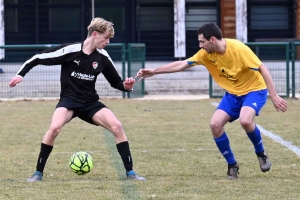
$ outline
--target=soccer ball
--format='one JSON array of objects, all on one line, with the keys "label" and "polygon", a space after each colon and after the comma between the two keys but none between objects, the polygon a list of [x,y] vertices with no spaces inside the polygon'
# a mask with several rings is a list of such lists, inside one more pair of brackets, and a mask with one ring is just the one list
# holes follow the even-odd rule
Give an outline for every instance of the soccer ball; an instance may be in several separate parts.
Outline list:
[{"label": "soccer ball", "polygon": [[86,152],[81,151],[73,154],[69,162],[69,165],[72,171],[77,174],[79,175],[83,175],[88,173],[92,170],[93,166],[93,161],[91,156]]}]

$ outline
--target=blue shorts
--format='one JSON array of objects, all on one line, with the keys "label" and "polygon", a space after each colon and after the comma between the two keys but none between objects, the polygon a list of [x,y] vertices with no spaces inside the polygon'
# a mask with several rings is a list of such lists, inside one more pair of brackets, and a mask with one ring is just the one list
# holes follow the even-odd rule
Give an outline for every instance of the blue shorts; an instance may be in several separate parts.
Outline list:
[{"label": "blue shorts", "polygon": [[238,96],[226,92],[221,101],[217,109],[219,109],[225,111],[231,118],[230,122],[231,122],[239,118],[241,108],[244,106],[248,106],[253,108],[256,112],[256,116],[258,116],[260,111],[265,104],[267,100],[267,89],[263,89],[265,90],[254,91],[247,94],[246,95]]}]

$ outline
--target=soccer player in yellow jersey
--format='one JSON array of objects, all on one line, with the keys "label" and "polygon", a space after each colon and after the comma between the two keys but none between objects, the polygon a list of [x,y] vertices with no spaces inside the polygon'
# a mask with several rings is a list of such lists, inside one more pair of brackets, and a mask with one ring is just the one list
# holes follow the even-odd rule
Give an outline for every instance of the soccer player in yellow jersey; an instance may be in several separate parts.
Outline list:
[{"label": "soccer player in yellow jersey", "polygon": [[178,72],[197,65],[201,65],[205,66],[218,85],[226,90],[226,92],[221,101],[218,107],[214,113],[210,122],[210,127],[216,144],[221,153],[227,161],[228,167],[227,175],[229,179],[237,178],[239,166],[230,147],[230,143],[226,133],[223,128],[227,122],[231,122],[239,118],[239,122],[247,134],[254,146],[262,173],[270,170],[271,164],[267,154],[264,148],[260,131],[254,122],[254,117],[259,115],[260,110],[265,104],[267,100],[267,94],[269,91],[269,96],[277,111],[287,112],[287,105],[286,101],[277,95],[272,78],[267,68],[253,52],[250,48],[240,41],[233,39],[227,39],[223,38],[222,33],[219,27],[213,23],[208,23],[199,28],[198,33],[198,37],[200,49],[194,56],[186,60],[173,62],[169,64],[152,69],[140,69],[136,77],[141,79],[150,77],[157,74]]}]

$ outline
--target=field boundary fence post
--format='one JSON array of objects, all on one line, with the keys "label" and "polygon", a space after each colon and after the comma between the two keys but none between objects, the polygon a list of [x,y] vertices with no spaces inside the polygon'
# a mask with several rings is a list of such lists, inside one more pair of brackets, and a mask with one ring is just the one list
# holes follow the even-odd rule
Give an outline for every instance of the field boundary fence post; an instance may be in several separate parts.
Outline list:
[{"label": "field boundary fence post", "polygon": [[[140,68],[145,68],[145,59],[146,47],[144,43],[129,43],[127,46],[128,58],[127,56],[128,66],[128,77],[135,77]],[[145,83],[144,79],[141,81],[136,81],[133,88],[133,91],[128,93],[127,96],[129,98],[137,98],[144,97],[145,93]]]}]

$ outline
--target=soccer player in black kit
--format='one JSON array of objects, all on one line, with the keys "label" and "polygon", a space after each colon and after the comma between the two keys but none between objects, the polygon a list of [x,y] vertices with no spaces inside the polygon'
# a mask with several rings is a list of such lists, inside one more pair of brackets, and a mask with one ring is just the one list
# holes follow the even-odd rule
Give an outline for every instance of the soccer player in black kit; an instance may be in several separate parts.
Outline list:
[{"label": "soccer player in black kit", "polygon": [[133,86],[135,81],[132,77],[127,78],[123,81],[117,72],[109,55],[104,49],[114,35],[114,31],[113,24],[102,18],[94,18],[88,27],[88,34],[86,39],[81,43],[63,44],[57,47],[50,48],[37,54],[25,62],[20,68],[16,75],[9,83],[10,87],[14,87],[23,80],[24,76],[36,65],[61,65],[61,89],[60,98],[53,115],[51,124],[48,130],[44,136],[41,143],[41,148],[37,162],[36,170],[33,174],[27,181],[33,182],[42,180],[44,168],[47,160],[53,148],[55,138],[57,137],[62,127],[73,118],[77,117],[89,123],[103,127],[110,131],[115,136],[116,146],[124,165],[128,179],[137,180],[145,180],[145,178],[137,174],[133,169],[133,163],[128,141],[121,123],[116,117],[111,110],[99,101],[99,97],[95,88],[97,76],[102,73],[112,87],[125,92],[130,92]]}]

